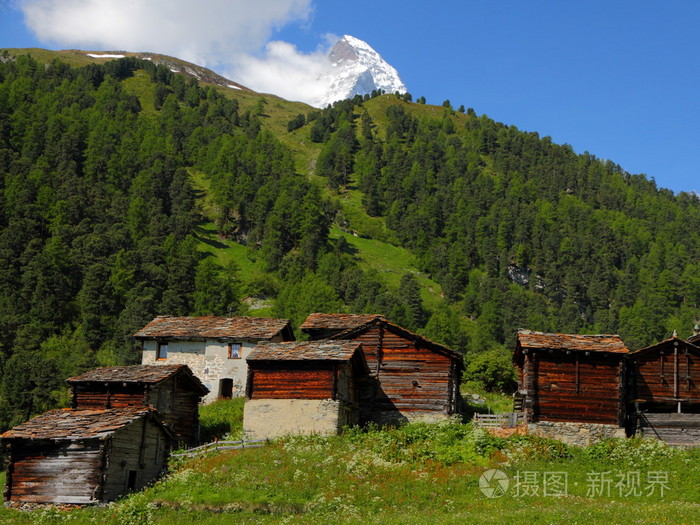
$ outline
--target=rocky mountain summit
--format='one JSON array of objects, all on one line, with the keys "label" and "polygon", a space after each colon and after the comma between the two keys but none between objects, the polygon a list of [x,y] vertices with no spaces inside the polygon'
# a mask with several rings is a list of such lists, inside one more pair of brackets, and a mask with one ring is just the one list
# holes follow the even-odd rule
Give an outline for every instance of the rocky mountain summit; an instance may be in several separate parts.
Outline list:
[{"label": "rocky mountain summit", "polygon": [[338,100],[350,98],[357,94],[365,94],[370,93],[374,90],[383,90],[389,93],[397,92],[405,93],[407,89],[396,69],[386,62],[369,44],[350,35],[344,35],[331,49],[328,55],[331,67],[327,77],[329,87],[327,93],[316,101],[313,105],[323,107]]}]

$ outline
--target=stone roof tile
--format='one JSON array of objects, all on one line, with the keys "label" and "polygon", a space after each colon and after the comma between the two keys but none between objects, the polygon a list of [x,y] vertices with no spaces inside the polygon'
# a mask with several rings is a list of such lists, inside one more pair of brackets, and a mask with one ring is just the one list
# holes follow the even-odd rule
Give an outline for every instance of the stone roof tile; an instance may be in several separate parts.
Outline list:
[{"label": "stone roof tile", "polygon": [[158,316],[133,336],[137,338],[206,339],[225,339],[229,338],[248,339],[269,339],[277,335],[288,327],[291,334],[291,326],[288,320],[284,319],[245,317],[238,317],[228,318],[211,316],[199,317],[188,317]]},{"label": "stone roof tile", "polygon": [[521,348],[538,349],[567,350],[618,353],[628,353],[629,351],[622,340],[619,335],[587,335],[569,334],[537,332],[528,330],[518,329],[518,340]]}]

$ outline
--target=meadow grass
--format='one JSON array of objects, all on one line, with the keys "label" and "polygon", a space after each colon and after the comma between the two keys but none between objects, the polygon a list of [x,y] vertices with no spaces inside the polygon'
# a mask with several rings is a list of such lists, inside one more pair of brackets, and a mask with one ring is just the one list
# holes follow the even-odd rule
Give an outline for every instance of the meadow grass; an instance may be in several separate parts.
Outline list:
[{"label": "meadow grass", "polygon": [[228,399],[221,399],[207,405],[201,406],[199,410],[200,434],[200,440],[205,443],[218,439],[222,440],[225,439],[236,440],[242,438],[242,430],[244,399],[243,397]]},{"label": "meadow grass", "polygon": [[[222,523],[505,523],[611,523],[695,523],[700,512],[700,451],[671,449],[661,442],[637,439],[605,441],[588,448],[569,447],[558,442],[530,436],[497,438],[470,424],[448,423],[440,424],[411,424],[395,429],[351,429],[339,436],[286,437],[261,448],[216,453],[177,464],[169,476],[144,491],[104,507],[65,512],[49,511],[27,513],[5,510],[0,515],[8,523],[175,523],[217,524]],[[501,497],[491,498],[480,489],[480,477],[490,469],[499,469],[508,477],[509,488]],[[559,490],[551,480],[566,478],[566,491]],[[618,486],[618,479],[631,480],[639,478],[638,492],[632,482]],[[610,483],[595,484],[597,478],[610,479]],[[664,488],[648,480],[658,480],[660,475]]]}]

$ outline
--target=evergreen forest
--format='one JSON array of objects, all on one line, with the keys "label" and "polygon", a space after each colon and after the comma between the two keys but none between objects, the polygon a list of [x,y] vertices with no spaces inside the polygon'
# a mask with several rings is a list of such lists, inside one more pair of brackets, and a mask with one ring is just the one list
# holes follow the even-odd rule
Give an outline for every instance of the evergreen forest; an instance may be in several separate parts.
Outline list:
[{"label": "evergreen forest", "polygon": [[[470,376],[495,389],[510,377],[509,360],[517,328],[574,333],[619,333],[632,350],[668,338],[674,330],[686,338],[700,315],[700,200],[696,194],[663,190],[645,176],[627,173],[615,163],[498,122],[469,109],[412,102],[412,96],[377,93],[339,102],[322,110],[268,96],[204,84],[161,65],[131,57],[74,67],[56,56],[40,59],[4,51],[0,57],[0,430],[68,402],[65,379],[93,367],[138,363],[141,357],[130,336],[157,315],[263,315],[289,318],[296,329],[310,312],[376,313],[464,353]],[[382,267],[374,265],[370,246],[388,259]]]}]

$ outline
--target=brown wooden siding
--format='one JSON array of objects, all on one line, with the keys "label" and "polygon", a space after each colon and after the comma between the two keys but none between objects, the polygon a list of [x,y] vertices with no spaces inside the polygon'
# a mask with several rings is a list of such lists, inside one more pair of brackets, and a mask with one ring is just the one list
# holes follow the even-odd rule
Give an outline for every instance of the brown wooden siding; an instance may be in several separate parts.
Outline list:
[{"label": "brown wooden siding", "polygon": [[299,365],[287,362],[283,363],[256,363],[254,368],[250,368],[248,381],[252,383],[248,393],[251,399],[326,399],[335,398],[335,368],[329,365],[321,366],[314,366],[307,363]]},{"label": "brown wooden siding", "polygon": [[[686,356],[683,351],[679,349],[678,362],[678,368],[676,373],[676,359],[672,348],[662,354],[658,352],[654,352],[634,357],[630,369],[632,389],[629,396],[630,400],[639,399],[649,402],[670,401],[680,399],[692,403],[700,403],[700,357],[688,352]],[[677,397],[676,394],[676,382],[677,384]]]},{"label": "brown wooden siding", "polygon": [[68,503],[75,504],[88,504],[98,501],[99,485],[101,481],[102,442],[95,439],[82,442],[66,442],[58,443],[47,441],[38,441],[34,443],[18,440],[12,443],[9,462],[5,497],[11,501],[18,501],[31,503],[54,504]]},{"label": "brown wooden siding", "polygon": [[179,440],[187,444],[196,444],[198,437],[198,408],[200,396],[197,392],[193,392],[189,384],[177,376],[173,376],[154,385],[147,385],[143,383],[104,383],[90,382],[74,384],[73,407],[79,409],[92,409],[119,408],[127,406],[144,406],[151,405],[158,410],[165,422],[169,424]]},{"label": "brown wooden siding", "polygon": [[622,415],[622,405],[620,397],[620,358],[607,355],[579,355],[577,366],[575,354],[567,355],[561,352],[551,353],[538,352],[533,367],[535,398],[534,415],[536,420],[620,424]]},{"label": "brown wooden siding", "polygon": [[415,342],[392,332],[381,325],[372,327],[356,336],[354,340],[362,343],[362,347],[371,375],[360,379],[360,422],[382,421],[382,413],[397,412],[409,416],[413,412],[438,412],[448,414],[453,412],[457,406],[454,393],[455,371],[451,358],[433,351],[417,346]]},{"label": "brown wooden siding", "polygon": [[117,408],[129,406],[143,406],[145,399],[145,388],[143,384],[129,384],[125,385],[117,384],[84,383],[74,385],[73,408],[80,409],[94,409]]}]

